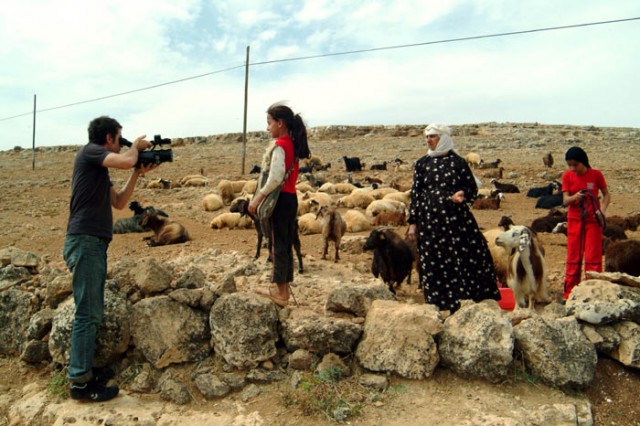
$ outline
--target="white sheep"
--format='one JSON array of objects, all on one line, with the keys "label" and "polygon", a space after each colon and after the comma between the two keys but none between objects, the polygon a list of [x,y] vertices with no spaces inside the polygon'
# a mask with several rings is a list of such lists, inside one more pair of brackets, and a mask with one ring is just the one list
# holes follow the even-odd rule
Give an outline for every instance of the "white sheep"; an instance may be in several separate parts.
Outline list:
[{"label": "white sheep", "polygon": [[252,219],[246,216],[242,217],[240,213],[225,212],[217,216],[211,221],[210,226],[213,229],[218,229],[227,228],[232,229],[236,228],[243,229],[251,228],[253,225]]},{"label": "white sheep", "polygon": [[305,182],[301,182],[297,184],[296,185],[296,190],[299,192],[305,193],[306,192],[315,192],[315,188],[312,187],[312,186]]},{"label": "white sheep", "polygon": [[257,180],[253,179],[246,181],[246,182],[241,189],[240,193],[249,194],[254,194],[257,188]]},{"label": "white sheep", "polygon": [[334,184],[330,182],[326,182],[316,191],[329,194],[334,194],[336,193],[336,189]]},{"label": "white sheep", "polygon": [[318,193],[305,193],[299,196],[298,203],[298,216],[311,212],[315,212],[319,206],[325,205],[330,206],[332,205],[332,199],[329,194],[317,192]]},{"label": "white sheep", "polygon": [[186,180],[183,182],[181,182],[181,185],[185,187],[199,187],[206,186],[210,183],[209,182],[208,178],[200,176],[201,177],[191,177],[190,179]]},{"label": "white sheep", "polygon": [[392,200],[386,200],[375,200],[367,207],[366,212],[367,216],[374,217],[383,211],[404,211],[406,208],[406,204],[398,201]]},{"label": "white sheep", "polygon": [[396,189],[391,187],[380,187],[371,191],[371,195],[377,200],[381,199],[385,196],[391,193],[400,192]]},{"label": "white sheep", "polygon": [[475,168],[480,166],[483,162],[479,154],[472,152],[468,152],[470,153],[466,154],[465,159],[468,165],[471,167]]},{"label": "white sheep", "polygon": [[222,199],[218,194],[211,193],[204,196],[202,200],[202,206],[205,211],[215,211],[220,209],[224,207],[224,203]]},{"label": "white sheep", "polygon": [[322,225],[321,221],[317,219],[315,213],[306,213],[298,218],[298,225],[299,233],[303,235],[320,234],[322,231]]},{"label": "white sheep", "polygon": [[171,186],[171,182],[170,180],[166,180],[162,178],[158,178],[160,179],[150,181],[146,186],[147,188],[152,189],[169,189]]},{"label": "white sheep", "polygon": [[369,231],[371,228],[370,220],[361,212],[357,210],[347,210],[342,216],[347,226],[347,232],[352,233],[360,232],[365,231]]},{"label": "white sheep", "polygon": [[[246,180],[239,180],[237,181],[230,181],[234,193],[238,193],[243,191],[244,186],[246,185],[248,181]],[[256,184],[257,186],[257,182],[256,180]]]},{"label": "white sheep", "polygon": [[353,208],[360,208],[365,209],[375,200],[369,193],[361,192],[354,192],[350,194],[340,198],[337,202],[338,207]]},{"label": "white sheep", "polygon": [[201,180],[208,180],[208,178],[201,173],[202,174],[196,174],[183,176],[178,182],[179,184],[184,186],[184,184],[188,181],[192,179]]},{"label": "white sheep", "polygon": [[401,202],[408,206],[410,205],[410,192],[408,189],[407,191],[401,192],[393,192],[385,195],[382,199],[385,200],[393,200]]},{"label": "white sheep", "polygon": [[218,193],[222,198],[226,206],[233,200],[235,193],[231,181],[224,179],[219,181],[217,187]]},{"label": "white sheep", "polygon": [[333,185],[335,190],[335,193],[344,194],[350,194],[353,190],[357,188],[356,186],[350,183],[344,182],[342,183],[336,183]]}]

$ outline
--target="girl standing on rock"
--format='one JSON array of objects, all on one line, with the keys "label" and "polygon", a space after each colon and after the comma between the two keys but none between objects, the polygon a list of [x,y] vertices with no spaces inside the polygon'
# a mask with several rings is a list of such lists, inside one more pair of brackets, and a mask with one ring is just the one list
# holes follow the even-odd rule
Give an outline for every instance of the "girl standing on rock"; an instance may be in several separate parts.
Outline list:
[{"label": "girl standing on rock", "polygon": [[[586,152],[578,147],[572,147],[565,153],[565,159],[569,168],[562,177],[563,204],[568,207],[567,220],[567,246],[566,269],[563,298],[566,300],[575,286],[581,281],[581,271],[584,258],[584,271],[602,271],[602,233],[605,223],[605,213],[611,200],[605,179],[601,171],[591,168]],[[603,193],[602,206],[598,198],[599,192]]]},{"label": "girl standing on rock", "polygon": [[295,185],[298,177],[299,159],[311,157],[307,141],[306,127],[299,114],[294,114],[290,108],[281,104],[274,104],[267,109],[267,129],[272,137],[276,139],[274,144],[268,147],[263,158],[262,173],[268,176],[264,185],[258,189],[248,208],[251,214],[255,215],[258,207],[269,193],[277,189],[284,180],[273,214],[269,220],[269,237],[271,241],[273,265],[271,281],[277,285],[275,293],[258,291],[262,295],[269,298],[278,305],[283,307],[287,305],[290,297],[290,284],[293,280],[293,271],[294,267],[292,245],[294,236],[297,231],[296,220],[298,205]]}]

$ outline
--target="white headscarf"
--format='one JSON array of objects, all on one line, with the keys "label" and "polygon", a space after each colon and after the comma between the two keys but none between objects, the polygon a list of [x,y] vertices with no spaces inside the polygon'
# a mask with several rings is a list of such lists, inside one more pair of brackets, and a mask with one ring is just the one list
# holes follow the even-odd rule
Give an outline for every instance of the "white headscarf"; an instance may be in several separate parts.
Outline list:
[{"label": "white headscarf", "polygon": [[[424,131],[425,136],[430,135],[439,135],[440,139],[435,150],[428,149],[428,156],[435,157],[446,155],[449,151],[452,151],[458,155],[461,155],[454,148],[453,140],[450,135],[451,131],[447,125],[434,123],[427,126]],[[483,185],[481,181],[473,174],[475,180],[478,187],[482,187]]]},{"label": "white headscarf", "polygon": [[427,126],[424,131],[424,136],[431,135],[439,135],[440,139],[437,146],[435,150],[428,149],[428,156],[435,157],[442,156],[446,154],[452,150],[459,155],[459,153],[455,150],[450,128],[446,125],[442,124],[435,124],[435,123]]}]

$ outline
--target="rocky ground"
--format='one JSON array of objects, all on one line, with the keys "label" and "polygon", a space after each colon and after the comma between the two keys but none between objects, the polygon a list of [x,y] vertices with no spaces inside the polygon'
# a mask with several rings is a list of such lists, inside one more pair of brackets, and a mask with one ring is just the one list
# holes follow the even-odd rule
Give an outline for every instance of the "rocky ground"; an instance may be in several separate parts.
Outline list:
[{"label": "rocky ground", "polygon": [[[433,378],[425,382],[391,379],[396,395],[366,406],[361,415],[352,420],[352,424],[415,424],[416,419],[425,424],[457,424],[481,413],[497,415],[536,408],[542,405],[575,401],[589,401],[596,424],[637,425],[640,420],[640,410],[633,389],[640,385],[640,375],[607,358],[600,358],[594,383],[588,389],[567,393],[547,387],[524,375],[514,373],[513,378],[498,385],[458,377],[444,369],[437,369]],[[243,149],[239,135],[221,135],[215,137],[174,140],[174,162],[164,164],[141,181],[132,198],[144,205],[152,205],[165,211],[189,230],[192,240],[186,244],[149,248],[141,240],[141,234],[116,235],[109,249],[110,263],[128,257],[136,259],[150,256],[165,261],[210,252],[212,259],[228,253],[251,257],[255,250],[255,230],[212,230],[208,224],[218,212],[204,212],[200,204],[203,196],[213,190],[220,179],[249,179],[249,174],[242,174]],[[514,183],[523,190],[544,185],[553,178],[559,179],[564,168],[563,154],[570,146],[580,145],[588,152],[592,166],[603,170],[613,197],[608,215],[624,215],[640,210],[637,145],[640,140],[640,130],[634,129],[485,123],[455,127],[456,148],[462,153],[477,152],[488,162],[500,158],[505,169],[503,181]],[[34,159],[30,150],[0,152],[0,213],[2,220],[0,231],[0,248],[14,246],[41,256],[52,267],[64,267],[61,254],[67,217],[71,171],[76,146],[39,149]],[[325,422],[324,418],[306,417],[295,407],[284,407],[278,386],[264,386],[259,396],[245,402],[237,395],[213,402],[196,397],[188,406],[177,406],[161,401],[157,396],[128,393],[109,403],[78,409],[78,405],[52,396],[36,406],[58,413],[55,419],[72,418],[77,423],[95,424],[101,413],[116,410],[163,424],[202,423],[215,419],[218,424],[314,424]],[[333,165],[328,173],[331,180],[340,181],[348,178],[341,160],[342,155],[358,156],[369,165],[398,158],[410,163],[426,153],[426,145],[417,126],[333,127],[311,129],[310,144],[313,153]],[[313,283],[329,282],[333,285],[369,277],[370,254],[346,248],[338,265],[320,259],[322,240],[319,235],[301,236],[306,271],[296,279],[294,291],[302,308],[321,311],[327,289]],[[9,407],[21,403],[51,382],[51,367],[32,368],[12,358],[0,358],[0,425],[9,423]],[[535,200],[520,194],[508,194],[499,211],[473,211],[483,229],[494,228],[502,215],[509,215],[516,224],[530,224],[533,219],[545,215],[547,211],[535,209]],[[566,247],[564,235],[542,234],[541,239],[545,246],[550,292],[554,299],[560,300]],[[143,187],[149,180],[161,177],[176,181],[184,175],[198,173],[202,169],[211,182],[210,187],[155,190]],[[246,148],[245,171],[259,163],[267,141],[266,134],[250,134]],[[353,180],[363,180],[365,176],[375,176],[385,181],[410,179],[411,172],[368,171],[352,174]],[[399,291],[399,299],[411,303],[420,303],[423,297],[412,287],[404,286]],[[551,151],[557,163],[550,169],[543,167],[542,156]],[[126,181],[128,172],[112,172],[112,179],[118,187]],[[491,187],[483,169],[476,172],[487,187]],[[132,212],[126,210],[114,212],[116,218],[128,217]],[[268,270],[264,253],[258,264]],[[631,237],[640,238],[640,232],[634,232]],[[365,232],[350,237],[367,236]]]}]

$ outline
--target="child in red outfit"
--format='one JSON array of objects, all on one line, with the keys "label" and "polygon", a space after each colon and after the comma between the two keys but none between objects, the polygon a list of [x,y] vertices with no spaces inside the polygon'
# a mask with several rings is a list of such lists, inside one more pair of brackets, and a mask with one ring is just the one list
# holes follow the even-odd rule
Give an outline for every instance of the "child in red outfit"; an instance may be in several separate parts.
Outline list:
[{"label": "child in red outfit", "polygon": [[[578,147],[572,147],[565,153],[565,159],[570,170],[564,173],[562,179],[563,202],[568,208],[568,219],[566,271],[563,299],[567,299],[575,286],[581,281],[582,271],[582,262],[584,259],[584,271],[602,271],[602,229],[604,222],[604,215],[610,203],[610,197],[604,177],[600,170],[593,169],[589,164],[588,157],[585,151]],[[600,191],[603,196],[601,206],[598,197]]]}]

